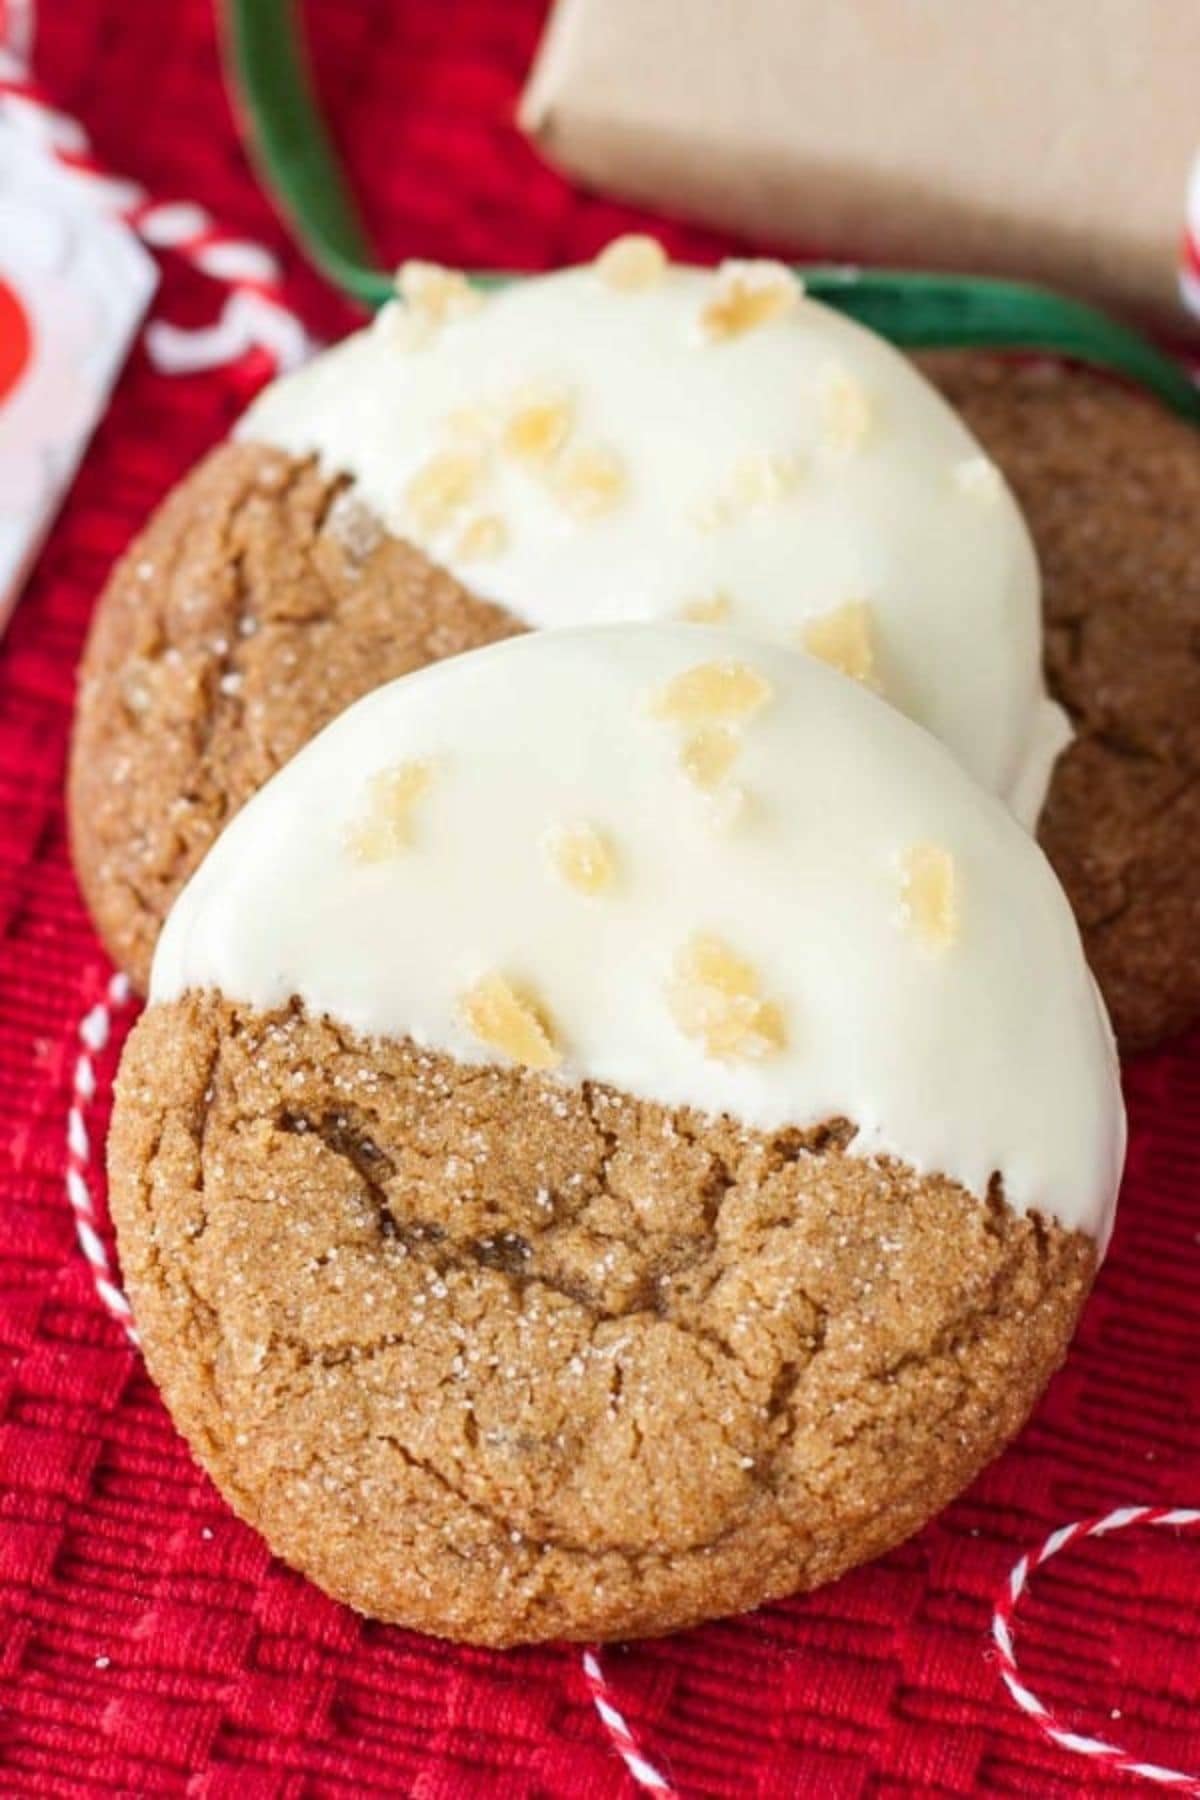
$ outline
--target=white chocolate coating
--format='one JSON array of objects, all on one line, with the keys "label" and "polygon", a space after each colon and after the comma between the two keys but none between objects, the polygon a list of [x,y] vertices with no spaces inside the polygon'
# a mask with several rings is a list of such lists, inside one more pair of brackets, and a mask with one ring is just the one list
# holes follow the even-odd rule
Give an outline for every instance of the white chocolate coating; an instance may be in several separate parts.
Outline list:
[{"label": "white chocolate coating", "polygon": [[[614,289],[592,266],[516,282],[403,348],[404,315],[396,310],[264,392],[239,431],[352,476],[362,497],[396,533],[413,539],[469,586],[533,627],[676,619],[689,604],[724,597],[723,622],[775,641],[798,644],[805,622],[853,601],[868,604],[883,695],[947,744],[967,769],[1033,826],[1069,725],[1042,685],[1039,576],[1032,544],[1011,493],[958,418],[901,354],[838,313],[800,297],[780,316],[725,339],[707,342],[699,321],[722,277],[677,265],[637,292]],[[540,461],[504,451],[504,424],[532,394],[564,407],[563,436]],[[410,485],[439,453],[465,447],[479,459],[466,495],[439,511],[414,506]],[[591,516],[578,517],[563,500],[562,479],[575,452],[612,453],[619,486]]]},{"label": "white chocolate coating", "polygon": [[[264,1009],[296,997],[363,1033],[409,1037],[467,1061],[504,1061],[469,1028],[463,997],[491,975],[535,999],[561,1061],[551,1078],[600,1080],[667,1105],[685,1104],[765,1129],[844,1116],[858,1124],[857,1153],[893,1153],[922,1172],[943,1171],[982,1196],[999,1170],[1010,1200],[1107,1240],[1123,1153],[1124,1123],[1112,1037],[1066,901],[1043,855],[1003,805],[977,787],[938,742],[856,684],[802,655],[718,628],[681,625],[536,633],[429,667],[360,701],[303,750],[233,820],[178,900],[159,942],[150,994],[156,1002],[202,987]],[[678,1010],[679,960],[700,933],[717,938],[752,969],[770,1017],[745,1055],[712,1056]],[[733,765],[705,792],[680,767],[689,727],[668,716],[676,678],[715,662],[760,696],[733,722]],[[917,867],[933,882],[920,912],[910,881]],[[580,850],[580,886],[563,877]]]}]

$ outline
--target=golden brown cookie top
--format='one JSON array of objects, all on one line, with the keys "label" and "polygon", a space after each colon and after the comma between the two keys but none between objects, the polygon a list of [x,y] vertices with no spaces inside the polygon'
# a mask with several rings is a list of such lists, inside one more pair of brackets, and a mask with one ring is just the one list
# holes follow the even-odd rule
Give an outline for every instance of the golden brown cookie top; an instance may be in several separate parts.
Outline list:
[{"label": "golden brown cookie top", "polygon": [[134,1032],[122,1067],[109,1161],[121,1255],[148,1361],[180,1427],[231,1503],[290,1561],[356,1608],[426,1630],[488,1643],[663,1631],[826,1581],[917,1529],[1017,1430],[1065,1347],[1095,1266],[1093,1241],[1005,1206],[998,1187],[982,1202],[947,1180],[853,1155],[849,1123],[771,1134],[517,1068],[465,1064],[407,1042],[370,1041],[293,1007],[269,1015],[198,995],[150,1008]]}]

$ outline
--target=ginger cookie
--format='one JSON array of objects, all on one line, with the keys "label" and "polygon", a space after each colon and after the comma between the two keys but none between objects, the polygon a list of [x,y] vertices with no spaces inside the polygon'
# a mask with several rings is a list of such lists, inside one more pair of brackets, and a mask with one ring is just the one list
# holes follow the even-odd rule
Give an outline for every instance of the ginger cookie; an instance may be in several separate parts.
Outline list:
[{"label": "ginger cookie", "polygon": [[819,661],[720,628],[677,625],[534,633],[427,668],[362,699],[304,750],[233,819],[172,910],[119,1078],[108,1161],[122,1263],[149,1365],[180,1428],[231,1504],[291,1564],[364,1613],[488,1645],[663,1632],[824,1582],[918,1529],[1016,1432],[1065,1350],[1110,1228],[1124,1141],[1114,1046],[1066,899],[1032,840],[929,734]]},{"label": "ginger cookie", "polygon": [[940,355],[925,365],[1006,474],[1030,524],[1041,563],[1045,620],[1044,660],[1048,685],[1071,719],[1073,739],[1056,763],[1037,832],[1075,908],[1091,963],[1125,1048],[1143,1048],[1189,1025],[1200,1013],[1200,538],[1200,433],[1146,397],[1096,373],[1044,364]]},{"label": "ginger cookie", "polygon": [[515,630],[634,620],[718,621],[810,650],[881,693],[944,739],[980,781],[1034,815],[1067,724],[1040,683],[1037,566],[1018,508],[970,435],[913,365],[880,339],[805,297],[794,276],[776,263],[732,263],[715,272],[679,267],[626,242],[585,268],[519,282],[483,299],[460,277],[419,264],[401,271],[401,296],[370,326],[263,393],[228,444],[186,481],[116,573],[100,605],[83,664],[71,777],[72,838],[82,885],[105,942],[144,987],[153,943],[173,895],[226,821],[285,757],[359,694],[430,659]]}]

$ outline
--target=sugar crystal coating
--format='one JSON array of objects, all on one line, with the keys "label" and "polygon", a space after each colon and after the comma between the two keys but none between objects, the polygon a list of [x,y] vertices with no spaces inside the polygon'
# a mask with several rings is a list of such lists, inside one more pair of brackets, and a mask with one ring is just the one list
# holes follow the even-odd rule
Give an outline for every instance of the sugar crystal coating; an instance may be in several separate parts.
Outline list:
[{"label": "sugar crystal coating", "polygon": [[780,1009],[760,997],[758,972],[716,935],[695,932],[677,954],[666,991],[669,1010],[682,1033],[704,1045],[705,1054],[717,1060],[759,1059],[785,1046],[786,1036]]},{"label": "sugar crystal coating", "polygon": [[538,1009],[530,999],[517,993],[504,977],[494,972],[481,977],[461,998],[460,1006],[463,1019],[476,1038],[485,1046],[499,1052],[515,1063],[534,1070],[549,1070],[559,1065],[561,1056]]},{"label": "sugar crystal coating", "polygon": [[362,563],[376,551],[385,540],[384,526],[373,510],[364,504],[353,488],[345,488],[338,494],[326,516],[323,528],[338,546],[348,561],[357,564]]}]

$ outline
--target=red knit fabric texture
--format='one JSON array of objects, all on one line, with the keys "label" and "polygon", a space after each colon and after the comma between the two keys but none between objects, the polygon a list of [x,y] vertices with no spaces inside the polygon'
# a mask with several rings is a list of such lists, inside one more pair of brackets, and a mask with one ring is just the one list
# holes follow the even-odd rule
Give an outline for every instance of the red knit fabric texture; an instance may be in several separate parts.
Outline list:
[{"label": "red knit fabric texture", "polygon": [[[458,1649],[360,1620],[278,1565],[196,1471],[136,1356],[97,1301],[64,1198],[65,1124],[80,1015],[108,974],[74,887],[65,844],[62,786],[74,671],[89,613],[112,562],[158,499],[228,427],[248,395],[228,372],[168,381],[136,353],[0,650],[0,1659],[0,1792],[6,1796],[167,1795],[264,1800],[298,1796],[623,1796],[633,1789],[587,1698],[576,1648],[497,1654]],[[986,1646],[993,1597],[1011,1563],[1057,1524],[1128,1502],[1200,1504],[1200,1035],[1130,1069],[1131,1153],[1117,1237],[1070,1361],[1019,1441],[948,1513],[902,1550],[816,1595],[669,1640],[604,1653],[612,1692],[647,1754],[685,1796],[1070,1796],[1130,1789],[1046,1744],[1003,1694]],[[644,215],[573,189],[539,163],[511,122],[545,0],[312,0],[308,20],[327,109],[383,256],[534,269],[586,255]],[[314,330],[334,336],[355,318],[290,249],[240,150],[221,82],[209,0],[75,0],[42,7],[36,69],[58,103],[86,123],[104,160],[163,198],[192,198],[283,256],[294,302]],[[1062,1718],[1163,1764],[1200,1769],[1200,1543],[1149,1530],[1084,1541],[1039,1573],[1019,1617],[1022,1674]],[[212,316],[214,295],[168,262],[160,309],[183,322]],[[710,259],[728,241],[675,223],[655,221],[672,251]],[[104,1081],[116,1043],[97,1060]]]}]

